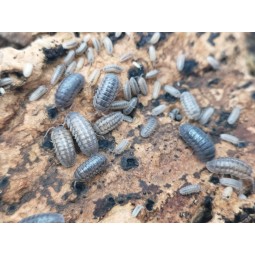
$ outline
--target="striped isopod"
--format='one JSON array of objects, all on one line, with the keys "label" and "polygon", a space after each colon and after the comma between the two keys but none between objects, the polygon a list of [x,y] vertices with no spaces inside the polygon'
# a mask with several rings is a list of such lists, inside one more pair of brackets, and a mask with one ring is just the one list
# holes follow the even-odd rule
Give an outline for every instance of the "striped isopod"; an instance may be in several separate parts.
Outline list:
[{"label": "striped isopod", "polygon": [[148,87],[146,82],[144,78],[143,77],[139,77],[138,80],[138,85],[140,90],[143,95],[147,95],[148,93]]},{"label": "striped isopod", "polygon": [[159,95],[161,89],[161,85],[159,81],[155,81],[153,88],[152,97],[152,99],[157,99]]},{"label": "striped isopod", "polygon": [[219,180],[221,185],[226,186],[228,186],[233,188],[239,191],[242,190],[243,185],[242,181],[230,178],[220,178],[220,180]]},{"label": "striped isopod", "polygon": [[64,62],[66,66],[70,65],[73,61],[75,57],[75,51],[74,50],[70,50],[64,59]]},{"label": "striped isopod", "polygon": [[155,47],[152,45],[150,45],[149,48],[149,55],[151,62],[155,62],[157,58]]},{"label": "striped isopod", "polygon": [[65,122],[67,125],[78,144],[79,148],[81,149],[82,153],[87,155],[88,156],[89,156],[98,152],[98,141],[95,133],[92,126],[88,120],[79,113],[77,112],[69,112],[65,118]]},{"label": "striped isopod", "polygon": [[155,116],[156,116],[162,113],[166,110],[167,106],[164,104],[160,105],[158,105],[158,106],[152,109],[152,115]]},{"label": "striped isopod", "polygon": [[188,124],[184,124],[180,126],[179,131],[180,135],[185,142],[194,150],[200,161],[205,162],[212,160],[215,156],[215,148],[214,144],[208,135],[198,127]]},{"label": "striped isopod", "polygon": [[84,76],[78,73],[74,73],[66,77],[60,84],[56,92],[55,97],[55,103],[57,107],[62,108],[66,108],[72,105],[73,102],[77,94],[83,89],[85,82]]},{"label": "striped isopod", "polygon": [[222,194],[222,198],[225,199],[230,199],[233,192],[233,188],[231,187],[227,187],[223,190]]},{"label": "striped isopod", "polygon": [[83,37],[83,41],[87,43],[90,39],[92,37],[90,36],[92,35],[88,34]]},{"label": "striped isopod", "polygon": [[36,214],[22,219],[19,223],[65,223],[65,221],[63,215],[56,213],[39,213],[41,214]]},{"label": "striped isopod", "polygon": [[39,86],[32,94],[31,92],[31,95],[29,97],[29,101],[35,101],[42,97],[47,91],[48,90],[46,86],[44,85]]},{"label": "striped isopod", "polygon": [[31,76],[33,69],[33,64],[30,63],[26,63],[23,68],[23,76],[27,78]]},{"label": "striped isopod", "polygon": [[185,54],[181,53],[177,56],[176,63],[177,70],[180,72],[183,71],[185,63]]},{"label": "striped isopod", "polygon": [[110,55],[112,55],[113,51],[113,45],[111,39],[109,37],[105,37],[103,40],[103,43],[107,53]]},{"label": "striped isopod", "polygon": [[130,99],[131,101],[132,96],[130,82],[128,81],[124,84],[123,89],[124,98],[129,101]]},{"label": "striped isopod", "polygon": [[123,115],[123,121],[130,123],[132,123],[134,120],[132,117],[125,115]]},{"label": "striped isopod", "polygon": [[186,91],[181,94],[180,100],[186,114],[189,119],[198,120],[200,116],[201,112],[201,110],[194,96],[189,92]]},{"label": "striped isopod", "polygon": [[68,168],[73,166],[76,160],[76,154],[74,145],[72,137],[69,131],[67,130],[62,126],[58,126],[53,129],[51,133],[51,138],[57,157],[60,162],[64,167]]},{"label": "striped isopod", "polygon": [[81,181],[85,181],[85,182],[89,181],[95,176],[104,170],[105,170],[107,159],[104,155],[98,153],[92,156],[86,161],[79,166],[76,170],[74,174],[75,181],[76,180]]},{"label": "striped isopod", "polygon": [[94,55],[93,50],[90,46],[87,50],[86,54],[89,64],[92,65],[94,61]]},{"label": "striped isopod", "polygon": [[51,85],[53,85],[57,84],[59,80],[60,80],[64,73],[66,69],[66,65],[65,64],[61,64],[57,66],[51,78]]},{"label": "striped isopod", "polygon": [[97,53],[99,53],[99,52],[101,48],[101,46],[99,40],[97,38],[93,37],[92,40],[93,45]]},{"label": "striped isopod", "polygon": [[76,70],[74,71],[79,71],[81,68],[82,70],[82,68],[84,65],[85,61],[85,57],[81,56],[82,57],[79,57],[77,61]]},{"label": "striped isopod", "polygon": [[160,37],[160,32],[155,32],[152,36],[150,40],[149,41],[150,44],[155,44],[159,41]]},{"label": "striped isopod", "polygon": [[120,101],[115,101],[111,104],[110,109],[113,110],[122,110],[128,107],[129,106],[129,102],[125,100],[118,100]]},{"label": "striped isopod", "polygon": [[4,88],[0,87],[0,95],[4,95],[6,93]]},{"label": "striped isopod", "polygon": [[238,119],[240,115],[241,109],[238,105],[237,107],[234,107],[232,111],[227,120],[228,124],[232,125],[235,124]]},{"label": "striped isopod", "polygon": [[88,79],[89,84],[92,86],[94,86],[97,82],[100,76],[100,69],[95,69],[90,75]]},{"label": "striped isopod", "polygon": [[110,107],[110,106],[116,97],[119,89],[120,85],[118,77],[114,74],[106,74],[101,82],[95,95],[93,100],[93,104],[96,109],[96,110],[101,111],[103,112],[108,110]]},{"label": "striped isopod", "polygon": [[94,123],[93,127],[97,134],[102,135],[109,133],[112,130],[119,126],[123,120],[123,114],[120,112],[113,112],[109,114],[102,117]]},{"label": "striped isopod", "polygon": [[221,134],[220,137],[222,140],[229,142],[233,144],[238,145],[240,141],[239,140],[237,137],[227,134]]},{"label": "striped isopod", "polygon": [[154,117],[149,117],[149,118],[146,124],[142,126],[140,133],[141,137],[146,138],[147,138],[151,135],[153,134],[153,133],[156,129],[158,125],[158,122],[156,118]]},{"label": "striped isopod", "polygon": [[138,95],[140,91],[138,84],[134,77],[131,77],[129,81],[130,87],[131,87],[131,91],[134,96]]},{"label": "striped isopod", "polygon": [[196,193],[199,193],[201,190],[201,186],[197,184],[191,184],[193,185],[188,185],[180,189],[179,191],[181,195],[188,195]]},{"label": "striped isopod", "polygon": [[120,56],[119,62],[121,62],[121,63],[126,61],[134,57],[134,54],[131,52],[127,52],[129,53],[126,53]]},{"label": "striped isopod", "polygon": [[75,70],[77,66],[77,62],[75,61],[73,61],[67,68],[65,72],[65,76],[67,76],[73,73],[74,73]]},{"label": "striped isopod", "polygon": [[145,207],[141,205],[137,205],[134,209],[131,215],[131,216],[135,218],[136,217],[137,217],[140,212],[140,211]]},{"label": "striped isopod", "polygon": [[75,39],[70,39],[72,40],[65,41],[62,45],[64,49],[70,49],[74,48],[78,46],[78,41]]},{"label": "striped isopod", "polygon": [[80,55],[84,53],[86,51],[87,47],[87,43],[83,41],[75,51],[76,56],[77,55]]},{"label": "striped isopod", "polygon": [[114,150],[114,154],[118,155],[125,151],[130,144],[129,140],[127,139],[123,139],[116,147]]},{"label": "striped isopod", "polygon": [[120,66],[113,64],[109,64],[111,65],[108,65],[104,67],[103,66],[103,71],[107,73],[121,73],[124,69]]},{"label": "striped isopod", "polygon": [[208,55],[207,60],[210,65],[214,70],[218,70],[220,68],[220,64],[219,64],[218,60],[217,60],[213,57],[212,56],[209,56]]},{"label": "striped isopod", "polygon": [[2,87],[10,85],[12,85],[13,81],[10,77],[8,77],[0,79],[0,86]]},{"label": "striped isopod", "polygon": [[201,114],[199,119],[199,123],[203,125],[205,125],[207,122],[208,124],[208,122],[214,113],[214,109],[213,107],[209,107],[205,109],[204,109]]},{"label": "striped isopod", "polygon": [[165,85],[164,88],[164,90],[172,96],[178,98],[180,98],[181,94],[179,90],[178,90],[172,86],[168,85]]},{"label": "striped isopod", "polygon": [[137,97],[133,97],[129,102],[128,106],[123,110],[123,113],[126,115],[128,115],[136,108],[138,101]]},{"label": "striped isopod", "polygon": [[146,72],[145,78],[148,79],[155,78],[159,72],[159,71],[155,69],[153,70],[152,70],[147,73]]},{"label": "striped isopod", "polygon": [[122,32],[115,32],[115,37],[117,38],[121,36]]}]

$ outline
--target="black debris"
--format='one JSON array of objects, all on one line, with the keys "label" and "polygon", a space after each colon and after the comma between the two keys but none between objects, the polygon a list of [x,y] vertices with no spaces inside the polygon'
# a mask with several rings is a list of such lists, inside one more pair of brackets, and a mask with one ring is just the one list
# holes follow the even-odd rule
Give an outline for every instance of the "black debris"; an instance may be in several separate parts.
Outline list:
[{"label": "black debris", "polygon": [[65,53],[67,52],[63,47],[62,45],[57,45],[56,47],[52,48],[43,48],[43,52],[45,56],[45,63],[51,63],[58,59],[60,57],[62,57],[67,54]]},{"label": "black debris", "polygon": [[172,96],[168,93],[164,93],[166,94],[160,95],[158,99],[161,99],[169,103],[175,103],[177,100],[178,99]]},{"label": "black debris", "polygon": [[249,81],[239,86],[237,89],[245,89],[250,87],[253,83],[253,81]]},{"label": "black debris", "polygon": [[9,177],[5,176],[4,177],[0,179],[0,189],[1,191],[6,188],[9,184]]},{"label": "black debris", "polygon": [[219,83],[221,79],[219,78],[213,78],[215,79],[211,79],[207,82],[207,86],[210,87],[213,85],[215,85],[219,84]]},{"label": "black debris", "polygon": [[221,35],[219,34],[221,33],[217,32],[215,33],[210,33],[208,40],[207,39],[208,43],[209,43],[213,46],[215,46],[214,40]]},{"label": "black debris", "polygon": [[41,146],[42,148],[52,150],[54,147],[51,139],[51,135],[48,133],[44,138]]},{"label": "black debris", "polygon": [[86,189],[86,186],[84,182],[73,181],[71,186],[77,195],[79,195],[83,193]]},{"label": "black debris", "polygon": [[114,140],[100,139],[98,141],[99,145],[99,149],[106,150],[113,150],[114,148],[115,140],[113,139]]},{"label": "black debris", "polygon": [[58,109],[55,107],[49,106],[51,107],[46,107],[47,113],[49,118],[52,119],[56,118],[58,114]]},{"label": "black debris", "polygon": [[198,62],[193,59],[189,59],[185,60],[185,62],[184,67],[181,73],[184,75],[188,76],[193,75],[195,75],[195,70],[198,65]]},{"label": "black debris", "polygon": [[206,33],[204,32],[196,32],[196,36],[199,38],[200,37],[204,34]]},{"label": "black debris", "polygon": [[[155,32],[148,32],[144,33],[142,32],[138,32],[137,34],[140,38],[140,39],[136,44],[137,47],[139,48],[144,46],[148,43]],[[168,36],[172,34],[174,32],[160,32],[160,37],[158,42],[165,40]]]},{"label": "black debris", "polygon": [[125,36],[125,32],[122,32],[120,36],[118,37],[115,36],[115,32],[111,32],[107,34],[109,35],[108,36],[111,40],[114,45],[117,41],[118,41],[124,38]]},{"label": "black debris", "polygon": [[147,199],[145,206],[148,211],[152,211],[153,209],[153,207],[155,203],[153,200],[149,199]]},{"label": "black debris", "polygon": [[133,168],[137,168],[139,165],[139,163],[136,157],[132,156],[127,156],[129,157],[124,156],[121,158],[121,162],[120,164],[123,170],[125,171],[129,170]]},{"label": "black debris", "polygon": [[94,211],[93,214],[96,218],[104,217],[106,213],[112,209],[116,204],[114,197],[110,194],[101,199],[99,199],[95,202],[96,206]]},{"label": "black debris", "polygon": [[210,182],[216,185],[217,184],[219,183],[219,177],[215,176],[211,176],[209,180],[209,182]]},{"label": "black debris", "polygon": [[144,66],[143,65],[139,63],[140,64],[140,68],[138,68],[134,66],[131,67],[128,71],[128,79],[130,79],[132,77],[136,78],[139,77],[146,75],[145,74]]},{"label": "black debris", "polygon": [[80,32],[74,32],[75,37],[80,38]]},{"label": "black debris", "polygon": [[240,148],[244,148],[249,144],[246,142],[242,141],[238,143],[237,147]]},{"label": "black debris", "polygon": [[255,91],[253,92],[252,92],[251,96],[254,101],[255,99]]}]

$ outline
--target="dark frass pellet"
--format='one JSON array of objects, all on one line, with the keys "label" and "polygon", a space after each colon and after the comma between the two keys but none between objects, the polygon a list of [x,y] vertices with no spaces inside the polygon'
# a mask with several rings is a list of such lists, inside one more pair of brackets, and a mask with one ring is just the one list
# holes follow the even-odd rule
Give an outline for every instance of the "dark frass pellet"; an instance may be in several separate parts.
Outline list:
[{"label": "dark frass pellet", "polygon": [[132,156],[128,156],[130,157],[123,156],[121,159],[121,165],[122,169],[126,171],[139,166],[139,162],[138,162],[137,158],[136,158]]}]

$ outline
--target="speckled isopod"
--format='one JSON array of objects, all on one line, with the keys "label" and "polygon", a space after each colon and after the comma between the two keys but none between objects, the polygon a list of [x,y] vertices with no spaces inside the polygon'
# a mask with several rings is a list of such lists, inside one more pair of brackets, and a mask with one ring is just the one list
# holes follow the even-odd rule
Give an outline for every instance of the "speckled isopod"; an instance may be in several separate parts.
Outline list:
[{"label": "speckled isopod", "polygon": [[90,46],[87,50],[86,54],[88,61],[89,64],[92,65],[94,61],[94,55],[93,50]]},{"label": "speckled isopod", "polygon": [[56,213],[39,213],[41,214],[36,214],[22,219],[19,223],[65,223],[65,221],[63,215]]},{"label": "speckled isopod", "polygon": [[158,122],[156,118],[154,117],[149,117],[149,118],[146,123],[146,124],[142,126],[140,133],[141,137],[146,138],[147,138],[153,134],[156,129],[158,125]]},{"label": "speckled isopod", "polygon": [[188,185],[180,189],[179,191],[181,195],[188,195],[196,193],[198,193],[202,190],[201,189],[200,185],[196,184],[192,184],[194,185]]},{"label": "speckled isopod", "polygon": [[126,150],[130,143],[128,139],[123,139],[115,148],[114,150],[114,154],[118,155],[125,151]]}]

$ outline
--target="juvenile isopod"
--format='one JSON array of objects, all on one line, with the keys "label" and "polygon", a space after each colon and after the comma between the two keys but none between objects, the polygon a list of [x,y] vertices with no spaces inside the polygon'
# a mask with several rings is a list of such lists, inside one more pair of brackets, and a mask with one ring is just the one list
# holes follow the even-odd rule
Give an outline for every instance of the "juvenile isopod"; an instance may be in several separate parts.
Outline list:
[{"label": "juvenile isopod", "polygon": [[150,45],[149,48],[149,55],[151,62],[155,62],[157,58],[155,47],[152,45]]},{"label": "juvenile isopod", "polygon": [[103,155],[98,153],[92,156],[86,161],[79,166],[76,170],[74,174],[74,176],[75,180],[82,181],[86,182],[89,181],[95,176],[104,170],[106,170],[105,169],[107,162],[107,158]]},{"label": "juvenile isopod", "polygon": [[218,70],[220,68],[220,64],[219,64],[218,60],[217,60],[213,57],[212,56],[209,56],[208,55],[207,60],[210,65],[214,70]]},{"label": "juvenile isopod", "polygon": [[113,64],[109,64],[111,65],[108,65],[104,67],[103,66],[103,71],[107,73],[121,73],[124,69],[120,66]]},{"label": "juvenile isopod", "polygon": [[33,69],[33,64],[29,63],[27,63],[24,65],[23,72],[23,76],[27,78],[31,76]]},{"label": "juvenile isopod", "polygon": [[240,141],[239,140],[237,137],[227,134],[221,134],[220,137],[222,140],[229,142],[233,144],[238,145]]},{"label": "juvenile isopod", "polygon": [[165,85],[164,88],[164,90],[172,96],[178,98],[180,98],[181,94],[180,91],[172,86],[168,85]]},{"label": "juvenile isopod", "polygon": [[4,95],[6,93],[4,88],[0,87],[0,95]]},{"label": "juvenile isopod", "polygon": [[102,117],[94,123],[93,127],[97,134],[102,135],[109,133],[111,131],[120,125],[123,120],[123,114],[120,112],[113,112],[109,114]]},{"label": "juvenile isopod", "polygon": [[180,72],[183,71],[185,63],[185,54],[181,53],[177,56],[176,63],[177,70]]},{"label": "juvenile isopod", "polygon": [[67,130],[62,126],[58,126],[53,129],[51,133],[51,138],[55,151],[57,157],[59,161],[64,167],[68,168],[73,166],[76,160],[76,154],[74,145],[72,137],[69,131]]},{"label": "juvenile isopod", "polygon": [[242,190],[243,185],[242,181],[230,178],[220,178],[220,180],[219,180],[221,185],[226,186],[232,187],[233,188],[237,190],[238,191]]},{"label": "juvenile isopod", "polygon": [[77,94],[83,89],[85,82],[84,76],[78,73],[74,73],[66,77],[60,84],[56,92],[55,97],[55,103],[57,107],[62,108],[66,108],[72,105],[73,102]]},{"label": "juvenile isopod", "polygon": [[13,81],[10,77],[8,77],[0,79],[0,86],[2,87],[10,85],[12,85]]},{"label": "juvenile isopod", "polygon": [[124,84],[123,89],[124,98],[129,101],[130,99],[131,101],[132,96],[130,82],[128,81]]},{"label": "juvenile isopod", "polygon": [[74,73],[75,70],[77,66],[77,62],[75,61],[73,61],[67,68],[65,72],[65,76],[67,76],[73,73]]},{"label": "juvenile isopod", "polygon": [[130,143],[128,139],[123,139],[116,147],[114,150],[114,154],[118,155],[125,151],[128,147],[130,144]]},{"label": "juvenile isopod", "polygon": [[146,72],[145,78],[148,79],[155,78],[159,72],[159,71],[155,69],[153,70],[152,70],[147,73]]},{"label": "juvenile isopod", "polygon": [[135,218],[136,217],[137,217],[140,212],[140,211],[145,207],[141,205],[137,205],[134,209],[131,216]]},{"label": "juvenile isopod", "polygon": [[89,64],[92,65],[94,61],[94,56],[93,49],[90,47],[88,48],[86,53]]},{"label": "juvenile isopod", "polygon": [[93,100],[93,104],[96,109],[96,110],[101,111],[103,112],[108,110],[110,107],[110,106],[116,97],[119,89],[120,85],[118,77],[114,74],[106,74],[101,82],[95,95]]},{"label": "juvenile isopod", "polygon": [[19,223],[65,223],[65,221],[63,215],[56,213],[39,213],[41,214],[36,214],[22,219]]},{"label": "juvenile isopod", "polygon": [[155,32],[152,36],[150,40],[149,41],[150,44],[155,44],[159,41],[160,37],[160,32]]},{"label": "juvenile isopod", "polygon": [[120,101],[115,101],[111,104],[110,109],[113,110],[122,110],[128,107],[129,103],[128,101],[124,100],[118,100]]},{"label": "juvenile isopod", "polygon": [[146,138],[147,138],[153,134],[156,129],[158,125],[158,122],[156,118],[154,117],[149,117],[149,118],[146,124],[142,126],[140,133],[141,137]]},{"label": "juvenile isopod", "polygon": [[212,160],[215,156],[215,148],[214,144],[208,135],[198,127],[188,124],[184,124],[180,126],[179,131],[180,135],[185,142],[193,149],[195,153],[198,157],[200,161],[205,162]]},{"label": "juvenile isopod", "polygon": [[85,42],[81,42],[81,43],[77,49],[75,51],[76,56],[77,55],[81,55],[86,51],[87,47],[87,43]]},{"label": "juvenile isopod", "polygon": [[64,64],[60,64],[62,65],[58,65],[55,70],[51,78],[51,85],[53,85],[57,84],[59,80],[60,80],[64,73],[66,69],[66,65]]},{"label": "juvenile isopod", "polygon": [[201,110],[194,96],[189,92],[186,91],[181,94],[180,100],[186,114],[189,119],[198,120],[200,116],[201,112]]},{"label": "juvenile isopod", "polygon": [[213,107],[209,107],[205,109],[204,109],[201,114],[199,119],[199,123],[203,125],[205,125],[207,122],[208,124],[208,122],[214,113],[214,109]]},{"label": "juvenile isopod", "polygon": [[48,90],[46,86],[44,85],[42,85],[38,87],[29,97],[29,101],[35,101],[42,97],[47,91]]},{"label": "juvenile isopod", "polygon": [[232,125],[235,124],[238,119],[240,115],[241,109],[238,105],[237,107],[234,107],[232,111],[227,120],[228,124]]},{"label": "juvenile isopod", "polygon": [[130,87],[131,87],[131,91],[134,96],[138,95],[140,91],[138,84],[134,77],[131,77],[129,81]]},{"label": "juvenile isopod", "polygon": [[152,109],[152,115],[155,116],[156,116],[162,113],[166,110],[167,106],[164,104],[160,105],[158,105],[158,106]]},{"label": "juvenile isopod", "polygon": [[128,115],[136,108],[138,101],[137,97],[133,97],[129,102],[128,106],[123,110],[123,113],[126,115]]},{"label": "juvenile isopod", "polygon": [[231,198],[233,192],[233,188],[231,187],[227,187],[223,190],[222,194],[222,198],[227,200]]},{"label": "juvenile isopod", "polygon": [[115,37],[117,38],[121,36],[122,32],[115,32]]},{"label": "juvenile isopod", "polygon": [[135,55],[131,52],[127,52],[129,53],[126,53],[120,56],[119,62],[121,62],[121,63],[133,58],[134,56]]},{"label": "juvenile isopod", "polygon": [[105,37],[103,40],[103,43],[106,50],[107,54],[112,55],[113,51],[113,45],[111,39],[109,37]]},{"label": "juvenile isopod", "polygon": [[76,70],[74,71],[79,71],[81,68],[82,70],[82,68],[84,65],[85,61],[85,57],[81,56],[82,57],[79,57],[77,61]]},{"label": "juvenile isopod", "polygon": [[75,51],[74,50],[70,50],[64,59],[64,62],[66,66],[70,65],[73,61],[75,57]]},{"label": "juvenile isopod", "polygon": [[93,37],[92,40],[93,45],[97,53],[99,53],[99,52],[101,48],[100,42],[99,42],[97,38]]},{"label": "juvenile isopod", "polygon": [[157,99],[159,95],[161,89],[161,85],[159,81],[155,81],[153,88],[152,97],[152,99]]},{"label": "juvenile isopod", "polygon": [[199,193],[201,190],[201,186],[197,184],[192,184],[194,185],[188,185],[180,189],[179,191],[181,195],[188,195],[196,193]]},{"label": "juvenile isopod", "polygon": [[64,49],[71,49],[77,47],[78,43],[79,42],[74,39],[70,39],[72,40],[65,41],[62,45]]},{"label": "juvenile isopod", "polygon": [[148,93],[148,87],[146,82],[144,78],[143,77],[139,77],[138,80],[138,85],[140,90],[143,95],[147,95]]},{"label": "juvenile isopod", "polygon": [[92,86],[94,86],[97,82],[100,76],[100,69],[94,69],[94,70],[90,75],[88,79],[89,84]]}]

